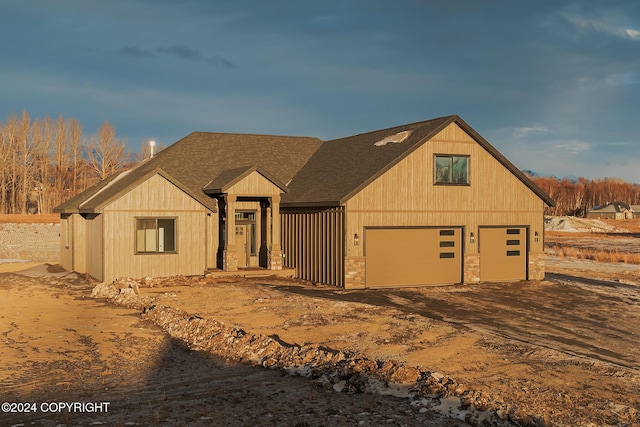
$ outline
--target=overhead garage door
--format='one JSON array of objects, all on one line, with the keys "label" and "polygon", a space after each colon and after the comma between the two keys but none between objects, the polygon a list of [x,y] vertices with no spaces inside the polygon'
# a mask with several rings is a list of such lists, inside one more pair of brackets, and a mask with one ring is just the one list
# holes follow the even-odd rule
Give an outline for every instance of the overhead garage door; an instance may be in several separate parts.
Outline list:
[{"label": "overhead garage door", "polygon": [[387,287],[392,286],[461,283],[461,228],[396,228],[392,229],[368,228],[365,232],[365,254],[366,258],[365,277],[366,287]]},{"label": "overhead garage door", "polygon": [[522,227],[488,227],[486,228],[480,228],[479,235],[480,267],[480,281],[503,281],[522,280],[526,279],[526,228]]}]

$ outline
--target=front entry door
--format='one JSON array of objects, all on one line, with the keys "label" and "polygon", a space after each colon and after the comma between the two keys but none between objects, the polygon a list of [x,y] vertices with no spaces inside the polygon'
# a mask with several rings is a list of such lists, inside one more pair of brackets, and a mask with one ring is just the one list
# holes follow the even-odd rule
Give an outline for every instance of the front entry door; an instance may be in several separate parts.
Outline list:
[{"label": "front entry door", "polygon": [[237,267],[248,267],[247,241],[247,225],[235,225],[235,236],[237,251]]}]

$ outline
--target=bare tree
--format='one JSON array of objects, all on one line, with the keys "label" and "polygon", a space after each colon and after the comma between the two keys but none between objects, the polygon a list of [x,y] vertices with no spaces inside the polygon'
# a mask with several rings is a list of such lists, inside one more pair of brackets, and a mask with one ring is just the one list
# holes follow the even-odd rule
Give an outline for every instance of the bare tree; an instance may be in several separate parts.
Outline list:
[{"label": "bare tree", "polygon": [[0,123],[0,213],[8,213],[8,203],[7,196],[9,180],[9,169],[10,161],[9,163],[10,156],[9,154],[11,149],[9,137],[9,131],[4,124]]},{"label": "bare tree", "polygon": [[71,119],[68,124],[69,136],[69,150],[71,165],[72,180],[71,185],[71,192],[75,195],[78,191],[78,180],[80,173],[81,149],[83,127],[79,121],[75,119]]},{"label": "bare tree", "polygon": [[128,158],[128,154],[125,150],[126,144],[115,137],[116,133],[115,128],[106,120],[99,128],[97,134],[90,141],[87,147],[87,154],[89,163],[101,181],[117,171],[124,165]]},{"label": "bare tree", "polygon": [[62,199],[65,192],[67,171],[69,167],[69,152],[68,148],[69,132],[67,124],[62,115],[60,115],[55,124],[55,128],[53,144],[54,167],[53,172],[53,182],[54,204]]}]

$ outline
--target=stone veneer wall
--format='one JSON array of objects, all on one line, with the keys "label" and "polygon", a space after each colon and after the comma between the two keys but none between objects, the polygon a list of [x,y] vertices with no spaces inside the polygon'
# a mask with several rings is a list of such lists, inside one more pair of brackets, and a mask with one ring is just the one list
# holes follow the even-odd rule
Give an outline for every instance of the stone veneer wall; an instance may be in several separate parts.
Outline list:
[{"label": "stone veneer wall", "polygon": [[234,250],[226,250],[226,248],[223,252],[223,271],[238,271],[237,252]]},{"label": "stone veneer wall", "polygon": [[545,253],[529,253],[529,267],[528,265],[529,273],[529,280],[544,280],[545,276]]},{"label": "stone veneer wall", "polygon": [[283,266],[283,259],[281,250],[270,250],[268,253],[267,265],[269,270],[282,270]]},{"label": "stone veneer wall", "polygon": [[477,253],[473,253],[469,254],[465,254],[464,257],[463,283],[476,283],[480,282],[480,255]]},{"label": "stone veneer wall", "polygon": [[365,257],[361,256],[349,256],[345,258],[345,288],[350,289],[365,288]]}]

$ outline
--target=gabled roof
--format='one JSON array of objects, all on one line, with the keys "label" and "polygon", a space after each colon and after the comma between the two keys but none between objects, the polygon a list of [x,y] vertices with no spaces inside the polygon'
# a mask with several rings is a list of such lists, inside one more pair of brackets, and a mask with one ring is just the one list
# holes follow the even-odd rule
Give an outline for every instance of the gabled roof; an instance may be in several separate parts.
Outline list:
[{"label": "gabled roof", "polygon": [[404,125],[325,142],[320,146],[314,155],[297,174],[289,185],[290,192],[282,197],[283,206],[307,205],[312,206],[339,206],[395,165],[452,123],[456,123],[547,204],[553,207],[554,201],[456,114],[426,121]]},{"label": "gabled roof", "polygon": [[244,134],[194,132],[129,171],[110,177],[54,209],[58,213],[97,212],[127,192],[134,186],[157,172],[210,210],[216,210],[216,202],[209,194],[220,194],[255,170],[283,190],[282,206],[339,206],[429,140],[451,123],[456,123],[549,206],[554,206],[554,201],[456,114],[426,121],[389,128],[325,142],[316,138]]},{"label": "gabled roof", "polygon": [[629,204],[622,202],[612,202],[602,206],[597,206],[592,208],[591,211],[598,212],[623,212],[627,210],[632,210]]},{"label": "gabled roof", "polygon": [[215,210],[215,200],[204,193],[203,188],[224,171],[256,165],[256,170],[270,171],[272,182],[287,183],[307,161],[322,142],[318,138],[245,134],[194,132],[160,152],[156,156],[141,163],[124,176],[118,175],[110,177],[75,197],[55,208],[54,212],[64,213],[85,212],[96,212],[129,191],[135,184],[162,170],[163,176],[176,184],[192,197],[211,210]]},{"label": "gabled roof", "polygon": [[236,184],[249,175],[254,172],[258,173],[278,187],[284,192],[288,191],[287,186],[274,176],[275,175],[256,165],[224,170],[215,178],[202,189],[207,194],[215,194],[226,193],[229,188]]}]

